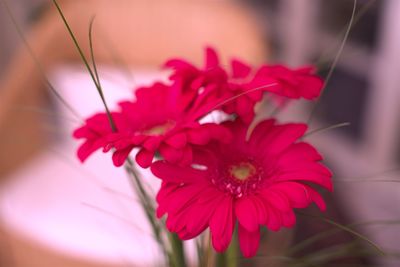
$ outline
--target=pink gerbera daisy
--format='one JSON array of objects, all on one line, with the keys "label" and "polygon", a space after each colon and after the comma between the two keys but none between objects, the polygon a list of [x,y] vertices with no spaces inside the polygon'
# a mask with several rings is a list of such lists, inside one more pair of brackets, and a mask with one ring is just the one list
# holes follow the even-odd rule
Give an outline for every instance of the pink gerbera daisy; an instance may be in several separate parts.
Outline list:
[{"label": "pink gerbera daisy", "polygon": [[203,69],[198,68],[184,60],[178,59],[174,59],[167,62],[166,66],[173,69],[174,71],[170,78],[173,82],[173,86],[179,88],[184,92],[191,92],[192,95],[197,94],[201,100],[197,101],[210,109],[217,109],[222,110],[229,114],[236,114],[247,123],[250,123],[254,117],[254,105],[262,99],[263,89],[268,87],[274,85],[275,80],[267,81],[264,76],[262,81],[262,85],[257,89],[253,87],[252,79],[254,75],[250,66],[238,60],[232,60],[230,73],[220,65],[218,56],[215,50],[211,48],[206,48],[205,53],[205,65]]},{"label": "pink gerbera daisy", "polygon": [[291,69],[283,65],[264,65],[259,68],[256,73],[252,82],[252,86],[261,86],[267,82],[271,82],[271,79],[277,83],[277,86],[268,88],[268,91],[277,95],[291,99],[296,99],[303,98],[309,100],[316,99],[320,94],[323,87],[323,80],[319,76],[315,75],[315,68],[311,66],[302,67],[297,69]]},{"label": "pink gerbera daisy", "polygon": [[[114,132],[113,131],[111,126],[110,121],[106,113],[98,113],[85,120],[85,125],[76,129],[73,134],[74,137],[78,139],[85,139],[84,143],[80,146],[77,152],[77,156],[82,162],[86,160],[91,154],[98,150],[102,148],[109,143],[107,137]],[[125,120],[120,113],[112,112],[111,116],[118,130],[122,132],[127,131],[127,126]]]},{"label": "pink gerbera daisy", "polygon": [[256,254],[259,244],[261,225],[275,232],[282,227],[292,227],[295,223],[294,208],[304,208],[313,202],[322,210],[326,208],[322,198],[311,184],[315,184],[332,191],[331,172],[320,163],[322,157],[311,145],[297,140],[306,132],[306,124],[291,124],[277,125],[274,120],[267,120],[257,125],[246,142],[247,126],[239,121],[224,123],[234,134],[234,140],[228,144],[216,143],[208,145],[208,149],[196,150],[193,155],[193,162],[191,166],[180,167],[164,161],[154,162],[151,168],[152,172],[163,181],[157,199],[159,205],[157,211],[158,216],[168,215],[166,223],[168,229],[176,233],[184,240],[194,238],[209,227],[212,237],[212,243],[217,252],[223,252],[229,245],[237,221],[240,247],[244,257],[250,257]]},{"label": "pink gerbera daisy", "polygon": [[223,109],[229,113],[235,112],[247,123],[251,122],[255,115],[254,107],[257,102],[261,101],[262,97],[264,93],[272,93],[279,102],[283,103],[290,99],[296,99],[303,98],[309,100],[316,99],[320,94],[323,87],[323,80],[315,74],[315,67],[303,67],[296,69],[291,69],[282,65],[263,65],[253,71],[250,66],[243,62],[238,60],[232,60],[232,75],[229,81],[229,97],[241,96],[234,101],[227,102]]},{"label": "pink gerbera daisy", "polygon": [[112,117],[116,119],[117,131],[112,133],[106,114],[98,114],[87,120],[85,125],[73,132],[75,137],[86,139],[78,151],[79,158],[83,161],[96,150],[102,147],[105,152],[113,149],[113,161],[115,166],[121,166],[134,148],[139,148],[136,158],[137,163],[144,168],[150,167],[156,152],[160,153],[163,158],[169,162],[183,165],[192,163],[192,147],[206,144],[212,140],[219,140],[227,143],[230,139],[230,133],[224,126],[212,123],[201,124],[197,121],[200,116],[208,112],[194,102],[189,105],[184,97],[172,87],[156,82],[153,86],[137,89],[135,102],[126,101],[120,103],[121,112],[113,112]]},{"label": "pink gerbera daisy", "polygon": [[228,75],[224,69],[219,65],[219,61],[218,56],[215,50],[211,48],[206,48],[205,53],[205,61],[204,68],[198,68],[185,60],[181,59],[174,59],[168,60],[165,64],[166,67],[173,69],[173,72],[170,78],[173,82],[183,90],[197,92],[202,87],[206,87],[210,85],[220,85],[226,83]]},{"label": "pink gerbera daisy", "polygon": [[184,60],[174,59],[167,62],[166,66],[173,69],[174,71],[170,78],[173,82],[173,86],[184,92],[191,97],[194,95],[201,95],[203,101],[198,101],[204,105],[217,102],[222,103],[216,107],[222,110],[229,114],[237,114],[245,123],[250,123],[253,119],[255,115],[254,106],[261,100],[264,93],[268,92],[283,98],[283,102],[288,99],[293,99],[304,98],[310,100],[317,98],[319,96],[323,86],[323,82],[321,78],[314,74],[314,67],[304,67],[297,69],[291,69],[281,65],[263,65],[258,68],[254,68],[242,61],[236,59],[231,61],[230,70],[226,70],[220,65],[218,56],[215,50],[207,47],[205,55],[205,67],[200,69]]}]

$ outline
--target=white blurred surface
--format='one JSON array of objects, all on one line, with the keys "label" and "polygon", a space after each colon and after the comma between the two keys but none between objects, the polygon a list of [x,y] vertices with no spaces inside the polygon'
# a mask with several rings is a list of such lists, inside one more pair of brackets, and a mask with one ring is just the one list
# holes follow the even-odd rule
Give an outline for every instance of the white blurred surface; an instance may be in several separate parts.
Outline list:
[{"label": "white blurred surface", "polygon": [[[9,229],[60,252],[83,258],[107,262],[140,263],[145,267],[160,260],[160,255],[141,207],[132,191],[123,168],[117,168],[112,165],[111,155],[98,151],[82,165],[76,157],[76,149],[81,141],[73,140],[71,136],[72,131],[79,124],[66,109],[60,108],[59,123],[54,125],[60,133],[55,144],[10,177],[7,184],[0,190],[0,213]],[[96,90],[88,74],[80,68],[61,68],[55,72],[52,78],[54,85],[69,104],[75,108],[84,117],[104,110]],[[134,83],[115,70],[105,69],[102,83],[107,101],[112,109],[121,98],[132,97],[132,89],[134,84],[150,83],[156,77],[166,77],[165,74],[149,71],[138,72],[134,77]],[[147,171],[143,171],[143,176],[155,191],[159,185],[158,180]]]}]

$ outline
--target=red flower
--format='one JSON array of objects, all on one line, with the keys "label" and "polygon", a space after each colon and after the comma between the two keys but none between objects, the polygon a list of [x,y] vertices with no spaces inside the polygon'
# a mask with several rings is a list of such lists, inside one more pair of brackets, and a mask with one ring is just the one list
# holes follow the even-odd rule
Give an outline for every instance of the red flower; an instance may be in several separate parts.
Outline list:
[{"label": "red flower", "polygon": [[218,56],[214,49],[210,48],[206,48],[205,53],[205,60],[204,69],[200,69],[196,67],[190,63],[182,59],[172,59],[166,62],[165,66],[174,70],[174,71],[170,78],[177,87],[184,91],[191,91],[197,94],[198,90],[203,87],[219,85],[225,84],[227,80],[228,76],[225,70],[219,65],[219,61]]},{"label": "red flower", "polygon": [[304,98],[310,100],[317,98],[320,94],[323,87],[323,81],[321,78],[314,74],[315,68],[313,67],[304,67],[292,70],[282,65],[275,65],[271,66],[265,65],[259,68],[252,82],[252,86],[261,86],[267,82],[271,82],[271,79],[277,83],[277,86],[267,88],[268,91],[284,97],[295,99]]},{"label": "red flower", "polygon": [[[236,60],[232,60],[231,71],[230,75],[220,65],[218,56],[215,50],[211,48],[207,48],[205,54],[205,65],[204,69],[199,69],[188,62],[180,59],[169,60],[165,65],[175,70],[170,78],[173,82],[173,86],[180,88],[180,90],[186,92],[190,91],[192,95],[197,95],[202,99],[201,103],[209,108],[209,110],[217,109],[222,110],[229,114],[236,114],[247,123],[250,123],[254,117],[254,105],[262,99],[263,89],[253,91],[250,82],[252,77],[251,72],[251,67],[240,61]],[[263,83],[261,87],[272,83],[263,79]]]},{"label": "red flower", "polygon": [[105,152],[114,149],[113,160],[116,166],[122,165],[133,148],[139,148],[139,152],[136,157],[138,164],[143,167],[147,167],[151,164],[156,152],[160,153],[167,161],[183,165],[191,163],[193,146],[204,145],[211,140],[218,140],[225,141],[229,139],[229,134],[222,126],[215,124],[200,124],[199,120],[213,110],[221,110],[229,114],[235,114],[248,124],[252,121],[255,115],[254,105],[261,100],[264,92],[270,92],[283,97],[296,98],[303,97],[309,99],[317,97],[322,87],[322,80],[311,73],[311,68],[291,70],[283,66],[263,66],[254,73],[249,65],[237,60],[232,60],[231,75],[220,66],[218,57],[214,49],[208,48],[206,52],[206,61],[204,69],[200,69],[183,60],[175,59],[167,62],[166,66],[175,69],[170,78],[173,84],[169,85],[157,83],[149,87],[141,88],[136,91],[136,102],[127,101],[120,104],[121,111],[112,113],[112,117],[116,120],[117,132],[112,133],[106,114],[98,114],[88,119],[85,125],[75,131],[74,137],[85,139],[84,144],[78,149],[78,157],[83,161],[92,153],[102,147]]},{"label": "red flower", "polygon": [[[173,87],[183,95],[186,100],[186,103],[190,103],[194,98],[209,98],[211,92],[213,92],[213,100],[207,99],[208,102],[215,102],[216,98],[221,96],[215,94],[226,87],[228,75],[223,68],[219,66],[219,61],[216,52],[211,48],[206,48],[205,53],[205,61],[204,68],[200,69],[188,62],[182,59],[172,59],[164,63],[166,67],[173,69],[173,72],[170,78]],[[209,109],[213,109],[213,106],[209,105]]]},{"label": "red flower", "polygon": [[[107,136],[113,132],[111,127],[110,122],[106,113],[98,113],[85,120],[85,125],[75,130],[73,134],[74,138],[81,139],[85,139],[84,143],[80,146],[77,152],[77,156],[82,162],[86,160],[92,153],[99,149],[104,147],[108,143]],[[118,113],[113,112],[111,115],[119,130],[122,131],[126,129],[126,126],[123,117]]]},{"label": "red flower", "polygon": [[245,123],[251,123],[255,116],[255,112],[254,108],[256,104],[261,101],[265,91],[271,90],[271,87],[276,87],[278,83],[273,79],[268,79],[267,77],[263,77],[262,81],[256,83],[251,79],[254,79],[252,69],[248,64],[238,60],[232,60],[231,64],[232,74],[228,86],[228,90],[225,91],[224,104],[222,108],[228,114],[236,113]]},{"label": "red flower", "polygon": [[200,124],[197,120],[205,111],[193,101],[192,105],[185,105],[186,99],[180,96],[180,92],[176,92],[175,88],[160,83],[156,83],[150,87],[141,88],[136,91],[136,102],[120,102],[121,111],[114,113],[112,117],[118,117],[117,130],[114,134],[109,127],[109,122],[104,114],[96,115],[88,120],[84,126],[76,130],[74,134],[75,138],[82,138],[87,139],[79,150],[78,156],[83,161],[90,154],[103,146],[105,152],[114,149],[113,158],[114,165],[121,166],[134,148],[139,148],[136,158],[137,163],[144,168],[150,167],[156,152],[160,153],[163,158],[169,162],[183,165],[192,163],[192,147],[198,145],[204,145],[213,140],[218,140],[225,142],[230,141],[230,132],[223,126],[212,123]]},{"label": "red flower", "polygon": [[186,93],[191,100],[194,96],[200,96],[203,100],[198,102],[207,106],[208,103],[218,103],[221,105],[213,106],[208,105],[209,109],[217,108],[224,111],[229,114],[237,114],[241,119],[247,123],[251,122],[255,115],[254,107],[257,102],[261,101],[264,92],[269,92],[285,98],[304,98],[310,100],[317,98],[319,95],[323,86],[323,82],[321,78],[313,74],[314,68],[308,67],[292,70],[282,65],[268,66],[270,65],[263,65],[257,69],[253,69],[247,64],[239,60],[232,60],[230,74],[220,66],[218,56],[214,49],[206,48],[206,63],[204,69],[199,69],[186,61],[178,59],[170,60],[165,65],[175,70],[170,78],[173,82],[173,86]]},{"label": "red flower", "polygon": [[194,154],[194,160],[191,166],[181,167],[162,161],[154,162],[151,168],[152,172],[163,181],[162,186],[157,197],[159,205],[157,212],[158,217],[168,214],[166,225],[169,230],[177,233],[183,240],[194,238],[209,226],[211,232],[213,246],[218,252],[222,252],[228,247],[237,221],[240,246],[244,257],[250,257],[256,254],[258,248],[260,236],[260,226],[265,226],[274,232],[283,227],[292,227],[295,223],[294,208],[305,208],[313,201],[321,210],[325,210],[325,204],[319,193],[309,184],[316,184],[332,191],[331,172],[319,162],[322,158],[312,146],[306,143],[296,141],[306,132],[306,124],[290,124],[278,125],[272,120],[267,120],[259,124],[252,133],[248,141],[245,140],[247,128],[244,124],[238,121],[224,124],[234,133],[234,138],[231,144],[216,143],[208,145],[208,149],[196,150]]}]

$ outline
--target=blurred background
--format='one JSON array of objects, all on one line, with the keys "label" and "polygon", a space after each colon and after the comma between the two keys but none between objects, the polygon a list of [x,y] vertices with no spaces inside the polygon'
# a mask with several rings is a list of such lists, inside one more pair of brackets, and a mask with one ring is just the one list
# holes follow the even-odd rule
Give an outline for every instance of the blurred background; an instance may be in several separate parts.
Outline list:
[{"label": "blurred background", "polygon": [[[108,157],[99,153],[82,166],[75,158],[77,143],[71,139],[71,130],[80,124],[80,119],[64,106],[51,91],[43,74],[66,101],[84,118],[103,109],[100,100],[52,1],[47,0],[12,0],[0,4],[0,266],[148,266],[157,262],[157,252],[145,224],[145,219],[130,190],[123,170],[114,168]],[[374,266],[397,267],[400,247],[400,77],[400,0],[358,0],[353,26],[324,93],[317,105],[301,101],[277,114],[280,120],[310,121],[310,131],[348,122],[349,126],[316,132],[306,138],[321,150],[329,167],[334,171],[335,194],[326,194],[329,203],[326,217],[360,232],[387,252],[383,257],[370,244],[322,220],[300,214],[296,229],[282,231],[276,234],[266,233],[260,249],[260,256],[251,261],[243,261],[243,266]],[[133,86],[149,83],[156,78],[166,79],[166,73],[158,68],[167,59],[178,55],[202,65],[203,49],[206,45],[216,46],[226,64],[231,57],[244,59],[255,65],[263,63],[283,63],[293,67],[315,63],[321,76],[326,77],[341,46],[353,9],[353,0],[116,0],[59,0],[60,4],[85,54],[89,55],[88,31],[90,19],[96,14],[93,33],[94,48],[105,93],[111,107],[121,98],[130,97]],[[10,18],[8,9],[12,12],[41,68],[33,61]],[[286,260],[291,257],[302,258],[301,265]],[[316,212],[312,208],[304,212],[310,214]]]}]

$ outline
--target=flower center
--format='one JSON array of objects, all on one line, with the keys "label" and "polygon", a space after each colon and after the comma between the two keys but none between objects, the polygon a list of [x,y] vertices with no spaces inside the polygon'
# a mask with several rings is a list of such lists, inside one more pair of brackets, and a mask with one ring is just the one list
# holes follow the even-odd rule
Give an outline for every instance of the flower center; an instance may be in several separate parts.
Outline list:
[{"label": "flower center", "polygon": [[232,164],[230,164],[222,168],[219,173],[216,177],[211,179],[211,182],[218,188],[222,191],[230,194],[236,198],[240,198],[244,196],[248,195],[256,191],[259,187],[262,182],[263,174],[262,168],[258,167],[256,164],[249,160],[242,161]]},{"label": "flower center", "polygon": [[232,177],[233,177],[241,181],[244,181],[248,179],[256,173],[256,169],[253,164],[252,164],[248,162],[242,162],[237,165],[232,165],[229,171]]},{"label": "flower center", "polygon": [[164,134],[172,128],[174,127],[175,123],[172,121],[167,121],[167,122],[153,126],[153,127],[146,129],[142,132],[143,134],[153,136],[159,136]]}]

